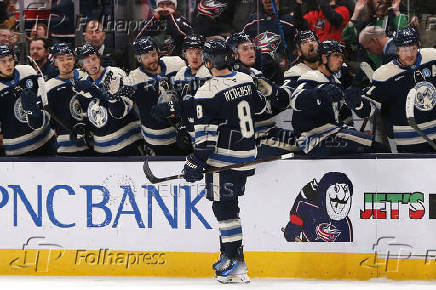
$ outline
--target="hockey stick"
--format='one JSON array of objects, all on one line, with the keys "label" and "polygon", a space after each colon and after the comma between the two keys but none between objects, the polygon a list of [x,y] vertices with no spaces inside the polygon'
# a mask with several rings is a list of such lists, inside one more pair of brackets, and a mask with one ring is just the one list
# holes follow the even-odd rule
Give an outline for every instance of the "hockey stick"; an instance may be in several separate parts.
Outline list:
[{"label": "hockey stick", "polygon": [[[238,163],[221,167],[214,167],[204,171],[203,173],[211,173],[218,172],[226,170],[249,166],[261,163],[269,162],[284,159],[288,159],[294,157],[294,153],[288,153],[281,155],[277,155],[258,160],[246,162]],[[143,170],[146,177],[152,184],[158,183],[171,180],[180,179],[184,177],[183,173],[166,177],[160,178],[156,177],[152,172],[149,166],[148,158],[146,158],[143,165]]]},{"label": "hockey stick", "polygon": [[433,140],[430,139],[418,126],[415,119],[414,114],[415,103],[416,93],[416,89],[412,88],[409,92],[407,96],[405,107],[406,113],[406,117],[409,124],[422,138],[424,138],[427,143],[432,146],[432,147],[436,152],[436,145]]},{"label": "hockey stick", "polygon": [[[360,65],[360,69],[364,72],[365,76],[372,82],[374,71],[370,65],[366,62],[362,62]],[[363,122],[360,129],[360,132],[363,132],[370,118],[368,117],[363,119]]]}]

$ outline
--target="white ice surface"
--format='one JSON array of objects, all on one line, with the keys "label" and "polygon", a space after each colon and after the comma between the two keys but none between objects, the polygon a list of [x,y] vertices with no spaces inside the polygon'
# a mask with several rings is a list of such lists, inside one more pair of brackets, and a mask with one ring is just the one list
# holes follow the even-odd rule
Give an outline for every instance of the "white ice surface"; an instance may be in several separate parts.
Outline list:
[{"label": "white ice surface", "polygon": [[53,277],[41,276],[37,277],[27,276],[0,276],[0,289],[4,290],[14,289],[47,290],[92,289],[96,290],[103,289],[125,289],[129,290],[138,289],[175,289],[179,290],[202,289],[267,289],[271,290],[276,289],[307,290],[367,290],[379,289],[388,290],[406,290],[436,289],[436,281],[392,281],[384,279],[379,279],[368,281],[336,281],[314,280],[290,279],[252,279],[251,283],[240,285],[223,285],[211,279],[166,278],[116,277]]}]

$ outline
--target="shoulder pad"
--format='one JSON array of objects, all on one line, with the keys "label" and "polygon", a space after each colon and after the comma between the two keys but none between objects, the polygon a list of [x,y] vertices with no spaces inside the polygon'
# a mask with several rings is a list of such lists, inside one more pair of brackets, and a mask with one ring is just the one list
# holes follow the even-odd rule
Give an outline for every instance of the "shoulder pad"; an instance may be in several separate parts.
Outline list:
[{"label": "shoulder pad", "polygon": [[53,78],[49,79],[46,83],[46,88],[47,92],[51,92],[49,91],[51,90],[64,83],[65,83],[65,82],[57,78]]},{"label": "shoulder pad", "polygon": [[306,81],[309,81],[322,83],[329,82],[329,81],[325,76],[324,74],[317,70],[311,70],[302,75],[298,80],[299,83]]},{"label": "shoulder pad", "polygon": [[422,48],[420,51],[422,58],[421,65],[424,65],[429,62],[436,62],[436,49],[434,48]]},{"label": "shoulder pad", "polygon": [[373,77],[373,81],[379,82],[383,82],[399,74],[404,72],[406,70],[401,69],[398,65],[395,65],[392,61],[387,64],[381,66],[374,72]]},{"label": "shoulder pad", "polygon": [[163,61],[167,68],[167,73],[169,73],[180,70],[182,67],[186,66],[186,65],[185,61],[178,56],[165,56],[160,58]]},{"label": "shoulder pad", "polygon": [[174,80],[181,81],[179,80],[184,80],[184,75],[188,67],[189,66],[185,66],[178,70],[178,71],[174,77]]},{"label": "shoulder pad", "polygon": [[236,72],[235,78],[236,77],[238,81],[243,82],[253,82],[253,77],[242,72]]},{"label": "shoulder pad", "polygon": [[209,69],[206,68],[206,66],[202,65],[199,69],[196,75],[197,77],[202,78],[211,77],[211,75]]},{"label": "shoulder pad", "polygon": [[108,66],[107,68],[106,66],[106,70],[108,71],[112,71],[115,75],[116,74],[120,75],[124,77],[127,76],[125,72],[121,69],[117,67]]},{"label": "shoulder pad", "polygon": [[295,77],[299,77],[305,74],[306,72],[314,70],[310,68],[310,67],[303,63],[300,63],[292,67],[284,73],[284,77],[287,78]]},{"label": "shoulder pad", "polygon": [[139,67],[138,68],[130,72],[129,76],[128,76],[132,84],[132,85],[136,85],[152,80],[148,75],[141,71]]},{"label": "shoulder pad", "polygon": [[36,71],[34,70],[32,66],[28,65],[18,65],[14,68],[19,72],[20,76],[20,79],[22,79],[26,77],[28,77],[32,75],[37,75]]},{"label": "shoulder pad", "polygon": [[197,90],[197,91],[194,96],[194,99],[213,99],[216,93],[218,92],[217,87],[216,85],[211,85],[218,80],[214,79],[211,79],[207,81]]}]

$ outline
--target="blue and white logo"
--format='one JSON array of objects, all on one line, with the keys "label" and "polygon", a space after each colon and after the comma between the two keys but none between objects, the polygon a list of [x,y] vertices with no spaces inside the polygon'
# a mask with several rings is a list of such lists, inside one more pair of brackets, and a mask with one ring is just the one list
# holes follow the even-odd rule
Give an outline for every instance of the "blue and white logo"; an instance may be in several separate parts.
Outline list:
[{"label": "blue and white logo", "polygon": [[88,112],[87,110],[89,120],[96,128],[100,128],[104,127],[107,123],[108,119],[108,113],[106,108],[102,106],[99,105],[99,100],[95,100],[91,101],[88,107]]},{"label": "blue and white logo", "polygon": [[77,100],[77,95],[74,95],[71,99],[69,103],[69,109],[73,118],[76,120],[81,121],[83,120],[83,111],[80,105],[80,103],[78,99]]},{"label": "blue and white logo", "polygon": [[29,80],[26,80],[25,84],[26,88],[32,88],[33,87],[33,83],[31,79],[27,79]]},{"label": "blue and white logo", "polygon": [[431,77],[431,72],[428,68],[424,68],[426,69],[423,69],[422,74],[423,72],[423,76],[427,78],[427,77]]},{"label": "blue and white logo", "polygon": [[433,110],[433,109],[436,104],[436,89],[432,83],[428,82],[420,82],[416,84],[415,89],[416,89],[415,106],[418,110],[423,111],[429,111]]},{"label": "blue and white logo", "polygon": [[19,97],[15,102],[14,105],[14,113],[15,117],[18,121],[22,123],[26,123],[27,121],[27,115],[25,111],[23,110],[21,100]]}]

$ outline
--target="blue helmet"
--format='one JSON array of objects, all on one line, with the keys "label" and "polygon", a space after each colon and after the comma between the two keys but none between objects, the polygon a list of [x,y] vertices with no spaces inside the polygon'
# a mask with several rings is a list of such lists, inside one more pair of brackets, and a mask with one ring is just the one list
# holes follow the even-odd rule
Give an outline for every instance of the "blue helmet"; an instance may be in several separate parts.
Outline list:
[{"label": "blue helmet", "polygon": [[234,53],[237,53],[237,49],[239,44],[245,43],[248,42],[252,43],[251,37],[247,34],[243,32],[238,32],[233,34],[227,39],[227,43]]},{"label": "blue helmet", "polygon": [[0,44],[0,58],[2,58],[10,55],[14,56],[14,51],[8,46],[10,45],[4,44]]},{"label": "blue helmet", "polygon": [[203,60],[205,64],[207,61],[211,62],[213,68],[221,70],[230,66],[232,59],[232,53],[230,48],[224,40],[212,40],[205,43],[203,47]]},{"label": "blue helmet", "polygon": [[296,43],[298,47],[300,47],[302,42],[306,39],[310,38],[314,38],[318,43],[319,41],[319,40],[317,36],[313,31],[309,30],[301,30],[303,31],[299,31],[295,36],[295,43]]},{"label": "blue helmet", "polygon": [[78,59],[81,60],[90,55],[97,54],[95,55],[100,56],[100,54],[97,49],[90,44],[89,43],[85,43],[83,46],[76,48],[75,53]]},{"label": "blue helmet", "polygon": [[340,41],[332,40],[326,40],[322,42],[321,42],[318,47],[318,55],[320,60],[322,60],[322,55],[325,54],[327,58],[331,53],[337,52],[338,53],[344,54],[345,49],[344,45],[339,42]]},{"label": "blue helmet", "polygon": [[415,29],[411,27],[407,26],[405,27],[400,29],[394,32],[393,36],[393,40],[396,47],[407,46],[413,45],[415,44],[420,45],[419,36]]},{"label": "blue helmet", "polygon": [[136,55],[139,55],[150,52],[154,50],[156,50],[157,52],[158,48],[156,44],[155,44],[151,37],[142,37],[134,41],[133,46]]},{"label": "blue helmet", "polygon": [[71,54],[75,54],[71,45],[67,43],[56,43],[51,49],[51,54],[55,57],[59,55]]},{"label": "blue helmet", "polygon": [[190,49],[190,48],[195,49],[202,49],[205,41],[204,37],[201,35],[188,35],[190,36],[186,36],[183,42],[183,50]]}]

